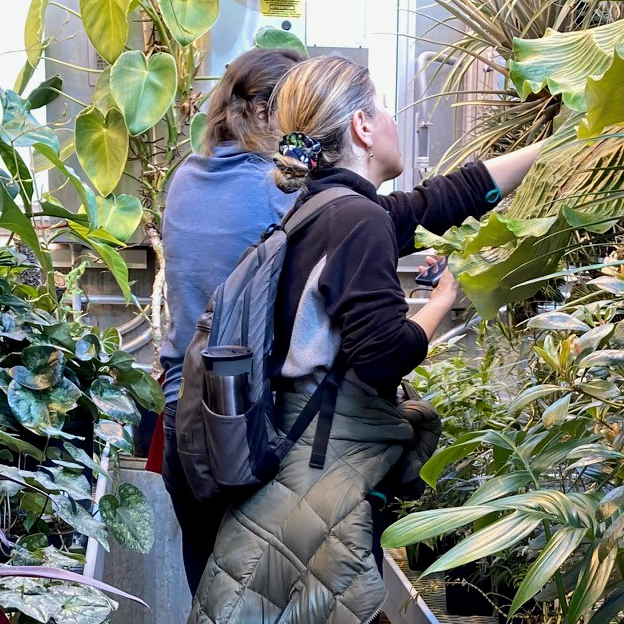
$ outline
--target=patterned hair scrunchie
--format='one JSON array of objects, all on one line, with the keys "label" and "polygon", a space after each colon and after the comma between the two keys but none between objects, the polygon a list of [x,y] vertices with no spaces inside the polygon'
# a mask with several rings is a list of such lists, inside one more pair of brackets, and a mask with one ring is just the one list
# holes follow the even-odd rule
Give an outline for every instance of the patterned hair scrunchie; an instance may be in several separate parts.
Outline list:
[{"label": "patterned hair scrunchie", "polygon": [[320,142],[305,134],[300,132],[292,132],[283,136],[279,144],[279,154],[297,159],[313,170],[317,169],[322,150]]}]

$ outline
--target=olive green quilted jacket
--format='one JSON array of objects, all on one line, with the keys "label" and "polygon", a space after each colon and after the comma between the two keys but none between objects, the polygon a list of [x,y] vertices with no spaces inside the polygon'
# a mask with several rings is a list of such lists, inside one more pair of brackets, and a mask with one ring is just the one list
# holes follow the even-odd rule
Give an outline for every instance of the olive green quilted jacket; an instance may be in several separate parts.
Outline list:
[{"label": "olive green quilted jacket", "polygon": [[[412,428],[391,403],[375,398],[356,399],[339,395],[324,470],[309,467],[311,447],[316,427],[316,419],[284,459],[278,476],[242,505],[227,512],[193,604],[188,624],[366,624],[381,609],[387,593],[372,554],[372,527],[370,506],[365,498],[401,455],[403,447],[413,436]],[[285,394],[279,423],[281,430],[288,430],[308,399],[298,394]]]}]

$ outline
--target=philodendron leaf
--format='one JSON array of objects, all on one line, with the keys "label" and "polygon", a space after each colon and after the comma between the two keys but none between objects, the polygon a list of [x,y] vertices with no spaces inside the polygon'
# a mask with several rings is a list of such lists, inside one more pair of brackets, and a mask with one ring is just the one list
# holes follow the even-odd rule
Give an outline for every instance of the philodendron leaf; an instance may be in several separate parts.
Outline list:
[{"label": "philodendron leaf", "polygon": [[107,66],[99,76],[93,94],[93,105],[103,113],[106,113],[109,109],[117,107],[117,105],[112,95],[110,85],[110,77],[111,67]]},{"label": "philodendron leaf", "polygon": [[29,443],[7,432],[0,429],[0,442],[15,452],[24,454],[32,457],[41,462],[45,460],[45,454],[39,449],[38,449]]},{"label": "philodendron leaf", "polygon": [[[140,405],[153,412],[160,413],[164,408],[165,400],[160,386],[157,381],[147,372],[137,368],[129,367],[124,367],[124,370],[119,370],[116,376],[116,383],[126,388],[132,395]],[[111,362],[111,366],[115,365]]]},{"label": "philodendron leaf", "polygon": [[107,476],[106,471],[91,457],[82,449],[76,447],[72,444],[66,441],[63,446],[67,453],[77,462],[89,468],[93,471],[105,476]]},{"label": "philodendron leaf", "polygon": [[99,338],[90,332],[78,340],[76,344],[76,357],[82,361],[90,361],[98,356],[101,348]]},{"label": "philodendron leaf", "polygon": [[587,529],[564,526],[559,529],[529,568],[514,598],[509,615],[513,615],[525,603],[539,592],[575,551],[583,539],[587,531]]},{"label": "philodendron leaf", "polygon": [[[53,130],[59,141],[60,149],[58,158],[61,162],[65,162],[75,151],[74,132],[71,128],[57,128]],[[36,173],[47,171],[55,167],[55,164],[35,150],[32,154],[33,167]]]},{"label": "philodendron leaf", "polygon": [[124,243],[128,241],[140,225],[143,210],[139,199],[131,195],[122,194],[117,197],[113,196],[108,198],[98,197],[97,201],[98,213],[98,218],[100,223],[100,227],[113,235],[115,239]]},{"label": "philodendron leaf", "polygon": [[49,0],[31,0],[31,2],[26,19],[24,37],[27,56],[29,64],[34,68],[38,65],[42,50],[42,44],[44,25],[44,14]]},{"label": "philodendron leaf", "polygon": [[185,46],[191,44],[200,36],[207,32],[215,23],[219,14],[219,0],[158,0],[164,21],[173,36],[180,45]]},{"label": "philodendron leaf", "polygon": [[89,393],[92,399],[101,413],[113,419],[126,424],[138,425],[141,419],[141,415],[135,405],[134,401],[124,389],[101,379],[96,379],[91,386]]},{"label": "philodendron leaf", "polygon": [[177,72],[175,60],[169,53],[156,53],[148,58],[139,50],[123,52],[112,67],[110,81],[112,94],[123,113],[130,135],[136,136],[148,130],[163,118],[175,98],[177,86]]},{"label": "philodendron leaf", "polygon": [[44,390],[56,385],[62,378],[65,367],[65,357],[62,352],[53,347],[36,345],[28,347],[23,351],[21,357],[23,366],[15,366],[10,371],[11,377],[17,381],[21,385],[33,390]]},{"label": "philodendron leaf", "polygon": [[126,547],[146,555],[151,549],[155,538],[154,515],[149,502],[141,491],[130,483],[122,483],[119,488],[117,497],[109,494],[102,497],[99,503],[100,514],[110,531],[121,544]]},{"label": "philodendron leaf", "polygon": [[30,104],[30,109],[34,110],[45,106],[53,101],[58,97],[63,85],[63,81],[60,75],[56,75],[47,79],[38,85],[26,98]]},{"label": "philodendron leaf", "polygon": [[492,508],[487,505],[478,506],[451,508],[446,508],[416,512],[402,518],[385,530],[380,541],[385,548],[405,546],[439,536],[471,523],[492,512]]},{"label": "philodendron leaf", "polygon": [[95,431],[96,436],[106,443],[113,447],[125,452],[133,453],[133,443],[132,438],[124,427],[118,423],[111,421],[102,419],[96,424]]},{"label": "philodendron leaf", "polygon": [[206,113],[202,112],[199,112],[194,115],[190,125],[190,130],[191,146],[194,154],[205,154],[204,139],[208,117]]},{"label": "philodendron leaf", "polygon": [[255,36],[255,47],[272,49],[277,48],[288,48],[293,49],[299,52],[306,58],[309,56],[306,47],[297,36],[290,32],[272,27],[268,26],[258,30]]},{"label": "philodendron leaf", "polygon": [[579,128],[579,138],[587,138],[597,136],[608,126],[624,122],[624,59],[621,55],[623,50],[616,50],[610,66],[600,78],[588,77],[585,90],[585,99],[587,110],[587,118],[581,121]]},{"label": "philodendron leaf", "polygon": [[59,517],[80,533],[94,539],[103,546],[106,551],[110,551],[107,535],[106,528],[104,524],[94,519],[81,505],[73,504],[66,496],[59,494],[52,494],[51,498],[53,502],[54,508]]},{"label": "philodendron leaf", "polygon": [[586,111],[585,90],[587,78],[602,76],[611,65],[616,47],[624,41],[624,22],[620,20],[612,23],[588,29],[561,33],[548,28],[541,39],[524,40],[515,38],[513,59],[510,63],[511,77],[521,97],[525,99],[532,93],[538,93],[547,87],[552,95],[561,94],[564,104],[573,111]]},{"label": "philodendron leaf", "polygon": [[123,173],[127,160],[129,135],[121,112],[115,108],[109,109],[105,115],[99,110],[93,106],[84,110],[77,116],[75,126],[76,140],[76,152],[80,163],[98,191],[104,196],[110,194],[116,187]]},{"label": "philodendron leaf", "polygon": [[123,50],[128,36],[128,22],[127,17],[130,0],[80,0],[80,10],[82,23],[86,33],[98,53],[110,64],[114,63]]}]

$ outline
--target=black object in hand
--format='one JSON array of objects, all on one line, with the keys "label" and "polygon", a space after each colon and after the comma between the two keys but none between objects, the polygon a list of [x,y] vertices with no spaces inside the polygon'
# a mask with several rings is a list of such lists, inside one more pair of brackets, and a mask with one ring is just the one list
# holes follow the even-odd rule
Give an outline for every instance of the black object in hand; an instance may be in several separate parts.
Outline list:
[{"label": "black object in hand", "polygon": [[435,264],[431,265],[427,272],[418,275],[415,279],[416,284],[426,286],[435,287],[438,283],[448,263],[447,258],[443,257],[436,262]]}]

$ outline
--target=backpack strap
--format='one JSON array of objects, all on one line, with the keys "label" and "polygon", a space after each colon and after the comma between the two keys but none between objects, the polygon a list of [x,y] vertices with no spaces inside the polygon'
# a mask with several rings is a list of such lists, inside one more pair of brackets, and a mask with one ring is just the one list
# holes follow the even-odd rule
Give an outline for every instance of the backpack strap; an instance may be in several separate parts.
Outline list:
[{"label": "backpack strap", "polygon": [[288,238],[302,228],[306,226],[325,211],[333,201],[342,197],[353,196],[358,196],[359,194],[351,190],[344,187],[334,187],[320,192],[304,202],[301,206],[287,215],[282,223],[282,227]]},{"label": "backpack strap", "polygon": [[340,350],[329,372],[317,387],[286,436],[289,441],[294,444],[301,436],[318,413],[319,419],[313,444],[310,462],[311,467],[323,469],[335,408],[338,390],[348,368],[344,354]]}]

